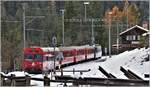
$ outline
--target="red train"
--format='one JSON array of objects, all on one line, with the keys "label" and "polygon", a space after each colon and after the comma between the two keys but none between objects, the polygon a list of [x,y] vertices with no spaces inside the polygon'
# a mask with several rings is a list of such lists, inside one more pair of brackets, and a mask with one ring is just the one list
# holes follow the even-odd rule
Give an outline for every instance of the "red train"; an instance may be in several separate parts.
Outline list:
[{"label": "red train", "polygon": [[65,64],[73,63],[81,61],[86,60],[93,58],[100,58],[102,55],[101,46],[97,45],[99,46],[90,46],[86,45],[84,46],[78,46],[62,47],[56,47],[55,49],[52,47],[35,47],[25,48],[24,51],[24,59],[22,68],[23,70],[28,72],[29,71],[38,71],[49,70],[54,69],[54,65],[55,67],[57,66]]}]

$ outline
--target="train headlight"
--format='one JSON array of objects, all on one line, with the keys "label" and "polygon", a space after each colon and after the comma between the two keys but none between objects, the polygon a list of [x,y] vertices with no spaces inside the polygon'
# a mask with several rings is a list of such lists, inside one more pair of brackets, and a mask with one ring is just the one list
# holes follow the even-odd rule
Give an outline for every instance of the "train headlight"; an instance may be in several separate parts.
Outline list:
[{"label": "train headlight", "polygon": [[36,63],[32,62],[32,66],[35,66],[35,64]]}]

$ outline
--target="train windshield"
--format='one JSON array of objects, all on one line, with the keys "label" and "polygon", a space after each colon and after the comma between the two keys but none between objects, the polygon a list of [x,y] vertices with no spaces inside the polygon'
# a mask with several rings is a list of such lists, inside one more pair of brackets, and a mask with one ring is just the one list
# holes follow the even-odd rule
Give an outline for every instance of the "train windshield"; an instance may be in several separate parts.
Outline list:
[{"label": "train windshield", "polygon": [[50,54],[47,54],[43,55],[43,61],[54,61],[54,55]]},{"label": "train windshield", "polygon": [[29,60],[33,60],[33,55],[31,54],[26,54],[25,57],[25,59]]},{"label": "train windshield", "polygon": [[42,61],[42,55],[40,54],[35,54],[34,57],[34,59],[38,61]]}]

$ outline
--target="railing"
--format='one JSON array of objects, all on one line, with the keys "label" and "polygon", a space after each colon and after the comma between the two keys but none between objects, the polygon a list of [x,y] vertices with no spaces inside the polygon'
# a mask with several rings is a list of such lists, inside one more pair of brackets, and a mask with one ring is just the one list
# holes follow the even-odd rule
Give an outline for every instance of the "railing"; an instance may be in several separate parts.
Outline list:
[{"label": "railing", "polygon": [[[67,83],[72,83],[72,81],[58,80],[49,80],[51,79],[47,77],[47,74],[45,74],[44,78],[34,78],[27,75],[26,76],[18,77],[17,77],[13,74],[9,75],[11,76],[6,76],[2,74],[0,74],[1,80],[0,82],[2,83],[0,85],[3,86],[30,86],[31,79],[32,80],[39,81],[43,81],[44,82],[44,86],[49,86],[50,84],[50,82],[55,82],[60,83],[58,82],[66,84]],[[63,74],[63,72],[73,72],[74,75],[76,72],[80,72],[80,74],[81,76],[83,72],[89,72],[90,70],[91,69],[85,70],[75,70],[73,67],[73,70],[60,70],[62,71],[56,70],[56,72],[61,72],[61,76],[65,76]]]},{"label": "railing", "polygon": [[[44,78],[34,78],[27,75],[23,77],[16,77],[15,75],[11,74],[11,76],[6,76],[2,74],[0,74],[1,78],[1,86],[31,86],[31,80],[40,81],[42,81],[44,84],[44,86],[50,86],[50,83],[64,83],[64,86],[67,86],[67,83],[72,83],[74,87],[75,86],[84,85],[101,86],[147,86],[149,85],[149,81],[148,80],[144,80],[142,79],[134,73],[132,71],[128,71],[126,70],[122,67],[121,66],[121,71],[125,72],[129,78],[130,79],[119,79],[115,76],[110,73],[106,72],[102,67],[99,67],[99,70],[105,75],[106,75],[107,78],[98,78],[86,77],[82,78],[84,77],[75,78],[70,76],[66,76],[62,74],[61,76],[55,76],[55,80],[51,80],[53,79],[48,78],[47,74],[44,75]],[[74,75],[76,71],[77,72],[80,72],[81,75],[83,72],[89,72],[90,70],[91,69],[87,70],[78,70],[72,69],[74,70],[65,70],[62,72],[73,72]],[[57,71],[55,72],[59,72],[61,71]],[[129,73],[131,74],[128,74]]]},{"label": "railing", "polygon": [[80,72],[80,76],[81,74],[82,76],[83,72],[87,72],[91,71],[91,69],[85,70],[75,70],[75,68],[72,69],[74,70],[64,70],[62,69],[54,71],[57,72],[61,72],[61,76],[63,76],[63,72],[72,72],[74,76],[75,72]]}]

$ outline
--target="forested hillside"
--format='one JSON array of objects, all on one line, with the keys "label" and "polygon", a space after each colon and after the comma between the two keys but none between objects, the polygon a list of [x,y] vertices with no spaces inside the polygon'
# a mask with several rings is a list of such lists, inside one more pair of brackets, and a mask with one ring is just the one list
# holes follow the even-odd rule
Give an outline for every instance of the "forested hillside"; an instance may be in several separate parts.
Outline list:
[{"label": "forested hillside", "polygon": [[[2,40],[2,56],[3,66],[7,65],[12,67],[13,69],[14,63],[19,61],[23,58],[22,52],[23,46],[23,3],[27,3],[25,5],[25,20],[26,26],[25,24],[26,32],[26,47],[33,46],[51,46],[51,41],[53,36],[57,36],[57,46],[60,46],[62,43],[62,22],[63,24],[61,9],[65,9],[64,16],[64,35],[65,41],[64,45],[66,46],[75,45],[80,45],[91,44],[91,39],[92,33],[91,35],[92,22],[90,21],[84,21],[85,15],[85,6],[83,1],[55,1],[51,2],[43,1],[19,1],[2,1],[2,9],[1,7],[2,14],[1,19],[2,28],[1,26]],[[112,26],[111,25],[112,33],[112,44],[116,44],[116,33],[117,23],[119,23],[118,27],[120,32],[126,29],[127,27],[126,15],[124,7],[125,8],[128,8],[128,23],[129,27],[135,25],[135,24],[142,25],[143,21],[148,20],[149,18],[149,2],[147,1],[132,1],[134,2],[129,1],[127,7],[126,6],[127,3],[124,1],[90,1],[88,5],[86,5],[86,13],[87,19],[96,19],[100,21],[94,21],[94,31],[95,43],[97,44],[101,44],[103,48],[108,46],[108,23],[107,16],[107,12],[110,11],[114,12],[114,16],[112,18],[114,21],[111,22]],[[14,65],[19,67],[20,63],[21,62],[18,63],[18,65]],[[115,19],[118,18],[120,19]]]}]

